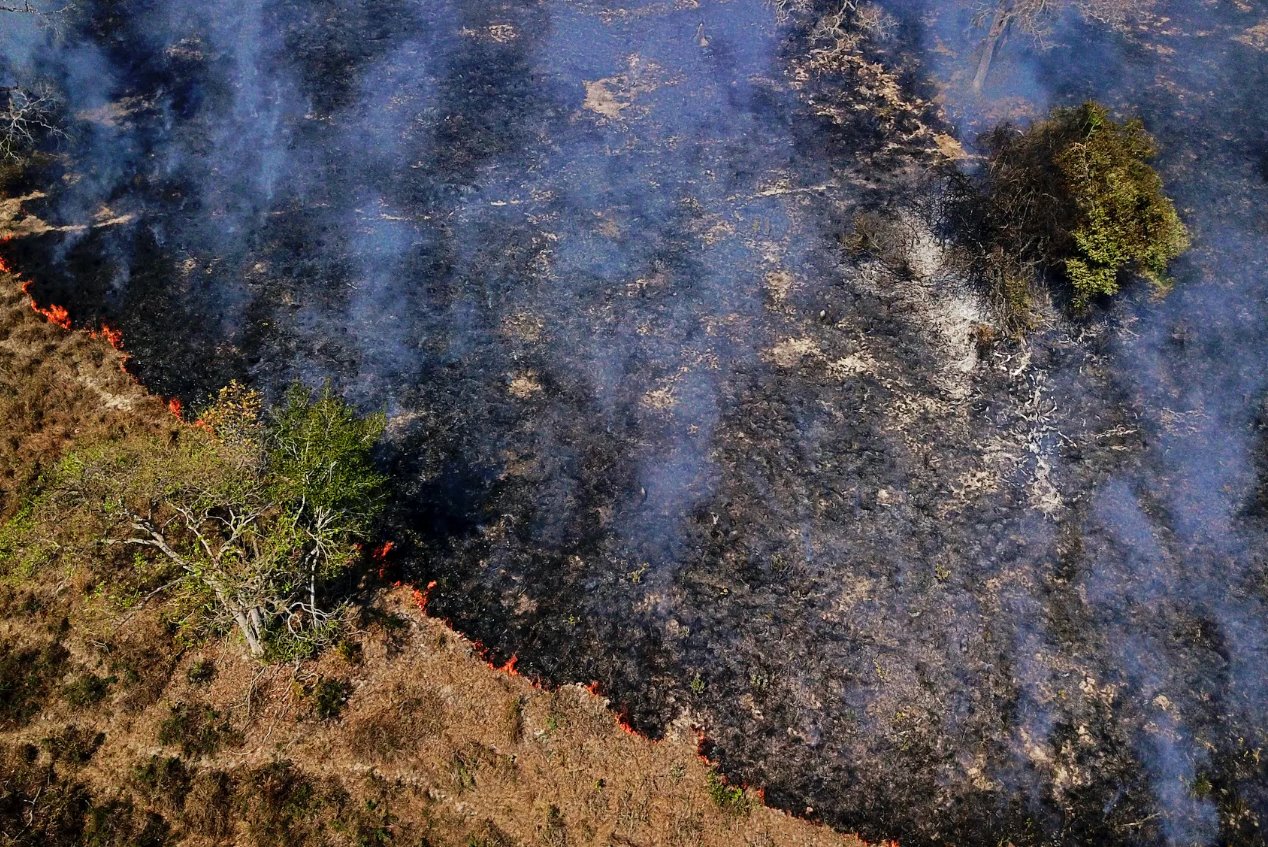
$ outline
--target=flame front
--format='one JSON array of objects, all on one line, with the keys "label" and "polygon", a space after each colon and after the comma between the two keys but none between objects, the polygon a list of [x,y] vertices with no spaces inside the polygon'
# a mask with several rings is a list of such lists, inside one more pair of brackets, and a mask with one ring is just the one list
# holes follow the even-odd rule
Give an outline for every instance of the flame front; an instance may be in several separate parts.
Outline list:
[{"label": "flame front", "polygon": [[[31,292],[32,280],[19,280],[19,288],[29,299],[32,309],[43,316],[53,324],[64,329],[70,329],[72,325],[69,313],[64,307],[54,304],[44,307],[39,305]],[[0,273],[17,275],[13,267],[0,255]],[[12,240],[13,236],[9,235],[0,239],[0,246]]]},{"label": "flame front", "polygon": [[69,330],[72,325],[69,313],[64,307],[54,304],[44,307],[39,305],[31,292],[32,281],[28,280],[20,282],[20,290],[29,298],[32,309],[45,317],[48,321],[61,328]]},{"label": "flame front", "polygon": [[107,341],[114,349],[123,351],[123,332],[103,322],[100,330],[94,331],[90,334],[95,338],[100,337]]}]

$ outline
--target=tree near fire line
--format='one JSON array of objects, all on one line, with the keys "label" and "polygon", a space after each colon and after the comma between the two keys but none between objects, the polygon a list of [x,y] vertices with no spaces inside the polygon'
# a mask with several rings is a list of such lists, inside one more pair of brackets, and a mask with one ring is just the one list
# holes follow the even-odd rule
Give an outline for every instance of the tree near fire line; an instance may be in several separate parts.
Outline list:
[{"label": "tree near fire line", "polygon": [[1150,161],[1157,149],[1139,120],[1114,121],[1105,107],[1090,101],[1078,107],[1059,109],[1024,130],[1005,123],[980,139],[988,158],[981,190],[969,188],[962,206],[980,243],[986,275],[1005,310],[1017,314],[1028,308],[1027,282],[1037,274],[1056,272],[1071,284],[1073,308],[1083,310],[1094,298],[1117,293],[1126,273],[1138,274],[1163,291],[1171,284],[1166,274],[1170,262],[1189,247],[1188,233]]},{"label": "tree near fire line", "polygon": [[1120,26],[1133,15],[1144,12],[1154,4],[1155,0],[993,0],[979,5],[974,20],[975,25],[985,25],[989,20],[989,26],[983,41],[976,71],[972,83],[974,92],[980,92],[989,73],[991,64],[1000,44],[1010,30],[1018,29],[1037,41],[1042,41],[1054,20],[1065,10],[1073,9],[1086,18],[1112,26]]},{"label": "tree near fire line", "polygon": [[[266,416],[259,394],[233,382],[204,413],[199,427],[180,431],[165,443],[147,439],[111,443],[70,455],[59,464],[23,521],[45,537],[23,539],[27,556],[52,558],[51,552],[77,543],[147,553],[178,593],[186,626],[236,626],[253,657],[265,656],[271,645],[281,651],[317,646],[330,634],[332,614],[319,605],[319,592],[347,570],[359,556],[357,541],[369,528],[380,506],[384,479],[373,467],[371,453],[384,428],[383,415],[360,417],[327,388],[314,396],[304,387],[291,388],[281,408]],[[145,554],[135,563],[147,567]]]}]

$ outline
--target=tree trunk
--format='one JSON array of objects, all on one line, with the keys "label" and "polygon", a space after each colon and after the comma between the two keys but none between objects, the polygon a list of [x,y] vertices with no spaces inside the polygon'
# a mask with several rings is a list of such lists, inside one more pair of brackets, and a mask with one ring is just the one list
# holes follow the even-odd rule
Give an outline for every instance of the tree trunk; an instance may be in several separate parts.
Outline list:
[{"label": "tree trunk", "polygon": [[234,609],[232,615],[235,622],[247,643],[251,657],[259,658],[264,655],[264,649],[261,632],[260,617],[257,608],[246,611]]},{"label": "tree trunk", "polygon": [[1011,0],[1000,0],[987,35],[983,43],[982,52],[972,84],[972,88],[975,93],[981,92],[1000,41],[1012,19],[1013,7]]},{"label": "tree trunk", "polygon": [[309,613],[311,620],[311,625],[315,630],[317,623],[316,586],[316,574],[317,562],[316,553],[312,557],[310,567],[310,583],[309,587],[310,605]]}]

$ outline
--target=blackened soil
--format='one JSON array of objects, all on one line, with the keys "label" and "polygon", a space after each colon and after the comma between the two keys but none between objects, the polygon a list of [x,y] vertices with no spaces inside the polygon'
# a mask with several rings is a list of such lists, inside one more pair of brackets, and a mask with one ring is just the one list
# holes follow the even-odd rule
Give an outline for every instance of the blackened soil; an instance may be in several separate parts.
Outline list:
[{"label": "blackened soil", "polygon": [[[934,238],[937,109],[916,97],[940,85],[935,16],[919,2],[893,3],[898,41],[847,48],[816,26],[829,6],[782,21],[760,0],[675,5],[572,2],[123,2],[92,4],[78,36],[43,53],[44,70],[66,81],[80,123],[56,190],[27,206],[60,230],[6,246],[44,300],[68,304],[79,323],[119,325],[145,384],[195,405],[234,376],[279,392],[290,380],[329,381],[363,408],[387,408],[396,504],[388,527],[410,576],[438,581],[431,607],[527,671],[553,682],[593,680],[652,735],[684,716],[703,727],[726,773],[795,812],[904,844],[1255,844],[1267,808],[1263,515],[1252,461],[1264,383],[1265,199],[1254,142],[1263,138],[1264,57],[1233,37],[1254,20],[1247,12],[1120,37],[1066,29],[1050,54],[1003,54],[1032,90],[998,92],[1012,100],[1097,95],[1144,111],[1197,245],[1165,303],[1134,289],[1120,305],[1077,322],[1056,318],[1028,341],[977,351],[969,331],[990,315],[942,261],[947,246]],[[911,224],[913,261],[904,269],[846,251],[841,241],[864,209]]]}]

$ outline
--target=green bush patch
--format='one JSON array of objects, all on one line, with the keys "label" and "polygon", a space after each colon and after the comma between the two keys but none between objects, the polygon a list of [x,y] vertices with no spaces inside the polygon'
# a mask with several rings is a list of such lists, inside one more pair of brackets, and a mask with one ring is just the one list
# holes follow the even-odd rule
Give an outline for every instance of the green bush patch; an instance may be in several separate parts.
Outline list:
[{"label": "green bush patch", "polygon": [[1116,294],[1127,276],[1140,275],[1162,292],[1171,286],[1167,273],[1170,262],[1189,247],[1188,233],[1151,163],[1157,151],[1153,140],[1138,119],[1115,122],[1105,106],[1089,101],[1078,107],[1058,109],[1025,129],[1004,123],[980,139],[988,159],[980,188],[961,184],[964,191],[952,204],[953,215],[977,245],[978,273],[1014,324],[1026,322],[1030,306],[1030,287],[1036,275],[1050,275],[1069,284],[1071,305],[1081,311],[1097,298]]}]

